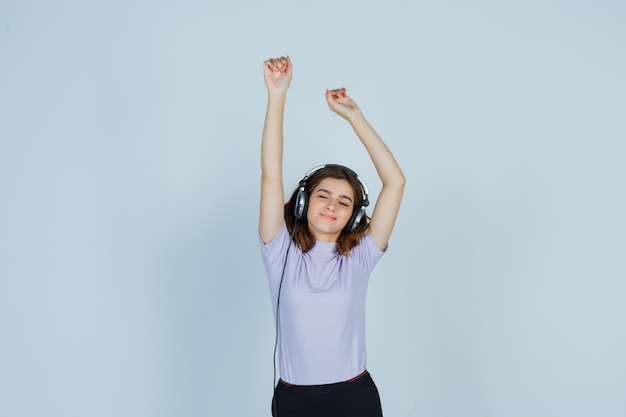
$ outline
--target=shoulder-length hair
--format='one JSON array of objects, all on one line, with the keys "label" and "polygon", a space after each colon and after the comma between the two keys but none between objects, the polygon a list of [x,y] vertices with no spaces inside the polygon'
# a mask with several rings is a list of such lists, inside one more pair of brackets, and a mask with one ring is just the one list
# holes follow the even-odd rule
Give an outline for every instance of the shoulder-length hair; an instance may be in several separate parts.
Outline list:
[{"label": "shoulder-length hair", "polygon": [[[360,182],[355,172],[348,168],[340,165],[329,164],[313,172],[306,180],[305,190],[307,201],[311,194],[323,179],[328,178],[346,180],[350,185],[354,193],[354,197],[353,214],[361,208],[363,204],[363,190]],[[316,241],[313,235],[309,230],[306,209],[303,215],[300,219],[296,219],[295,213],[296,201],[299,187],[294,191],[284,207],[284,214],[287,228],[295,243],[300,246],[303,253],[309,252],[315,245]],[[344,229],[341,232],[337,240],[337,250],[340,254],[345,256],[350,255],[351,249],[357,246],[361,238],[366,234],[369,222],[369,216],[363,215],[355,229],[351,231]]]}]

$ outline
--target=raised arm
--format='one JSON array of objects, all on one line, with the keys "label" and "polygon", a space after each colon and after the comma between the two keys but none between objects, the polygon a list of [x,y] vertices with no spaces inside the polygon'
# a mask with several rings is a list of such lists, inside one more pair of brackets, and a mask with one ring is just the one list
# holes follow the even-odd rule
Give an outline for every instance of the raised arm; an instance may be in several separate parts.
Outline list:
[{"label": "raised arm", "polygon": [[398,214],[404,190],[406,179],[396,160],[391,152],[377,133],[364,117],[359,107],[346,93],[346,88],[325,91],[330,109],[348,121],[365,147],[377,171],[382,183],[382,188],[371,217],[370,227],[370,234],[380,249],[385,250]]},{"label": "raised arm", "polygon": [[261,189],[259,231],[260,238],[266,243],[270,242],[280,229],[284,220],[284,195],[282,177],[283,140],[283,119],[286,96],[292,77],[292,66],[289,57],[283,57],[268,60],[263,63],[265,83],[268,91],[268,99],[266,115],[261,144]]}]

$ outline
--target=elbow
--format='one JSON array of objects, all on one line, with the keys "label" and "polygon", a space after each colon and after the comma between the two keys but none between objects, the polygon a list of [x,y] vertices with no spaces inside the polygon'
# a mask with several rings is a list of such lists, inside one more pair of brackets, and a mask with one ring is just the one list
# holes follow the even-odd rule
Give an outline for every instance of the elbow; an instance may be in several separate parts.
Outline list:
[{"label": "elbow", "polygon": [[401,172],[400,171],[399,179],[398,179],[400,187],[403,188],[405,187],[406,183],[406,179],[405,175]]},{"label": "elbow", "polygon": [[280,169],[278,170],[274,170],[262,168],[261,173],[261,179],[263,183],[268,182],[268,183],[275,182],[281,182],[282,180],[282,173]]},{"label": "elbow", "polygon": [[406,178],[402,172],[401,171],[396,175],[395,175],[388,185],[389,186],[397,189],[403,191],[405,187],[406,183]]},{"label": "elbow", "polygon": [[383,189],[402,195],[404,191],[406,183],[406,178],[401,174],[397,176],[384,182],[383,183]]}]

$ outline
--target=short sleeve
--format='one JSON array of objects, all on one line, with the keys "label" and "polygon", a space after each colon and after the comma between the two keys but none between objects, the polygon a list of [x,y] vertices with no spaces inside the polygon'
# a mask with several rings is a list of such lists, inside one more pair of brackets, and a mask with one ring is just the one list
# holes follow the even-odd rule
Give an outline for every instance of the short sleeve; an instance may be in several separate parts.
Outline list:
[{"label": "short sleeve", "polygon": [[270,242],[266,243],[259,237],[259,242],[264,265],[268,276],[269,277],[275,276],[277,272],[280,273],[283,267],[288,247],[290,243],[290,237],[285,223],[283,221],[283,224],[275,236]]},{"label": "short sleeve", "polygon": [[360,265],[367,271],[371,271],[385,252],[380,249],[369,233],[362,237],[359,244],[351,250],[351,254]]}]

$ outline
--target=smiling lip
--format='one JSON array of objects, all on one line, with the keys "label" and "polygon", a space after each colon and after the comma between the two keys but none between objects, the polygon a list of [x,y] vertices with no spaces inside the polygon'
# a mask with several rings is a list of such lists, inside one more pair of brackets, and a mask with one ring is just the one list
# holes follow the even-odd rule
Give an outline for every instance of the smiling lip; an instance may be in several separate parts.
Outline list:
[{"label": "smiling lip", "polygon": [[322,217],[328,220],[335,220],[335,217],[327,214],[321,214]]}]

